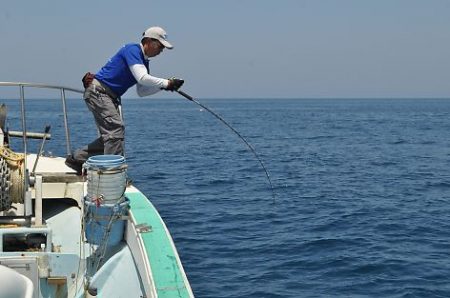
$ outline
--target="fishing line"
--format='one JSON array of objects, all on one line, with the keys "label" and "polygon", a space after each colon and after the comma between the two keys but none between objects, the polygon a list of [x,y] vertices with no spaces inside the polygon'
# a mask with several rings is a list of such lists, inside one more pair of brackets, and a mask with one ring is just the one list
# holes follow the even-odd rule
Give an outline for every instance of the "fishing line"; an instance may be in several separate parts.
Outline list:
[{"label": "fishing line", "polygon": [[235,129],[229,124],[220,116],[216,113],[207,107],[196,100],[191,96],[180,90],[177,90],[178,93],[187,99],[195,103],[201,107],[206,110],[218,119],[229,128],[244,142],[254,155],[259,162],[264,171],[271,188],[273,200],[275,200],[275,194],[273,186],[271,181],[270,176],[262,160],[258,155],[252,145]]}]

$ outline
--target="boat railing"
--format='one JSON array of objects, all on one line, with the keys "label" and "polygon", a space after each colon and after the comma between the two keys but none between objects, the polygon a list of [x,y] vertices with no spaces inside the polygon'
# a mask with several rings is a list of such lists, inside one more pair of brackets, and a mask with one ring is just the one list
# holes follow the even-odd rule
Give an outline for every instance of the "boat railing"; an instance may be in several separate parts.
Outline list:
[{"label": "boat railing", "polygon": [[[60,97],[62,105],[63,112],[63,116],[65,135],[66,147],[67,155],[71,155],[71,146],[69,128],[67,113],[66,92],[68,91],[78,93],[83,93],[83,91],[78,89],[67,87],[55,85],[41,84],[37,83],[15,82],[0,82],[0,87],[18,87],[19,97],[20,100],[21,118],[22,133],[19,133],[19,136],[21,136],[23,141],[23,153],[27,156],[27,139],[35,137],[40,134],[27,133],[26,124],[26,116],[25,93],[25,89],[28,88],[55,89],[60,90]],[[26,194],[28,179],[24,179],[24,186],[23,188],[24,192],[23,197],[25,198]],[[27,169],[27,160],[25,157],[24,162],[24,168]],[[47,134],[43,133],[40,137],[45,138]]]},{"label": "boat railing", "polygon": [[0,82],[0,86],[17,87],[20,89],[18,91],[20,96],[21,116],[22,135],[23,143],[23,152],[27,155],[27,137],[31,136],[31,134],[27,135],[26,126],[26,116],[25,93],[25,88],[55,89],[60,90],[60,97],[62,105],[63,111],[63,117],[65,133],[67,155],[71,155],[71,143],[69,129],[68,119],[67,114],[66,91],[83,94],[83,90],[62,86],[35,83],[17,82]]}]

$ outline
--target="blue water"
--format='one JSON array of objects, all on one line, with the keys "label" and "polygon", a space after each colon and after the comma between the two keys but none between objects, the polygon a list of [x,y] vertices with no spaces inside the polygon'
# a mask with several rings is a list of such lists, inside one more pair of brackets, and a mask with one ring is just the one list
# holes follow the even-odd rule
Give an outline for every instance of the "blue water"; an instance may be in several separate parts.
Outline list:
[{"label": "blue water", "polygon": [[[196,297],[450,297],[450,100],[426,99],[409,99],[263,100],[200,100],[224,118],[251,143],[269,170],[276,194],[275,202],[265,175],[258,162],[246,147],[230,130],[201,108],[185,100],[124,100],[129,173],[134,184],[151,198],[170,230]],[[79,146],[96,136],[93,121],[83,102],[72,100],[69,104],[73,147]],[[35,100],[27,110],[34,119],[27,124],[42,127],[59,108],[59,103],[47,104]],[[64,152],[49,141],[46,149],[59,154]],[[55,138],[61,136],[62,126],[52,127]],[[37,143],[29,146],[33,150],[38,147]]]}]

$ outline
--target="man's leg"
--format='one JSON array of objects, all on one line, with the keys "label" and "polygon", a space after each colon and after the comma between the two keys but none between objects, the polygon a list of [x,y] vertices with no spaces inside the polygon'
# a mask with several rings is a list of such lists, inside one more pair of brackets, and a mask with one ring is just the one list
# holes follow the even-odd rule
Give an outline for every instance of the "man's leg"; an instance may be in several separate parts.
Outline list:
[{"label": "man's leg", "polygon": [[101,137],[100,137],[95,140],[86,146],[80,149],[75,150],[74,155],[73,153],[73,158],[82,164],[83,163],[91,156],[104,154],[104,146],[103,141]]},{"label": "man's leg", "polygon": [[119,112],[118,106],[113,99],[106,94],[97,90],[95,86],[91,84],[85,91],[84,98],[88,108],[93,114],[96,124],[101,136],[88,145],[75,151],[73,156],[68,156],[65,164],[74,169],[79,173],[81,173],[81,166],[90,156],[104,154],[113,154],[124,155],[124,130],[125,130],[122,119]]},{"label": "man's leg", "polygon": [[[110,97],[107,94],[93,90],[91,94],[86,100],[88,107],[93,114],[98,129],[100,133],[100,137],[104,146],[103,154],[111,154],[124,155],[124,134],[125,128],[118,108],[118,104]],[[94,145],[92,149],[98,149]]]}]

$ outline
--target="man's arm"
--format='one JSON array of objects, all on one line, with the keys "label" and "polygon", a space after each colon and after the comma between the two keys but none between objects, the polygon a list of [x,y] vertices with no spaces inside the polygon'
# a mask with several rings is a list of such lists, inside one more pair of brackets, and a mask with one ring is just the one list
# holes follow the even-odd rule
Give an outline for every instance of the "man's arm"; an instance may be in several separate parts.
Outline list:
[{"label": "man's arm", "polygon": [[142,64],[135,64],[130,66],[130,70],[137,82],[136,91],[137,89],[137,94],[141,97],[151,95],[156,93],[163,89],[167,88],[169,84],[169,80],[152,76],[147,73],[146,67]]}]

